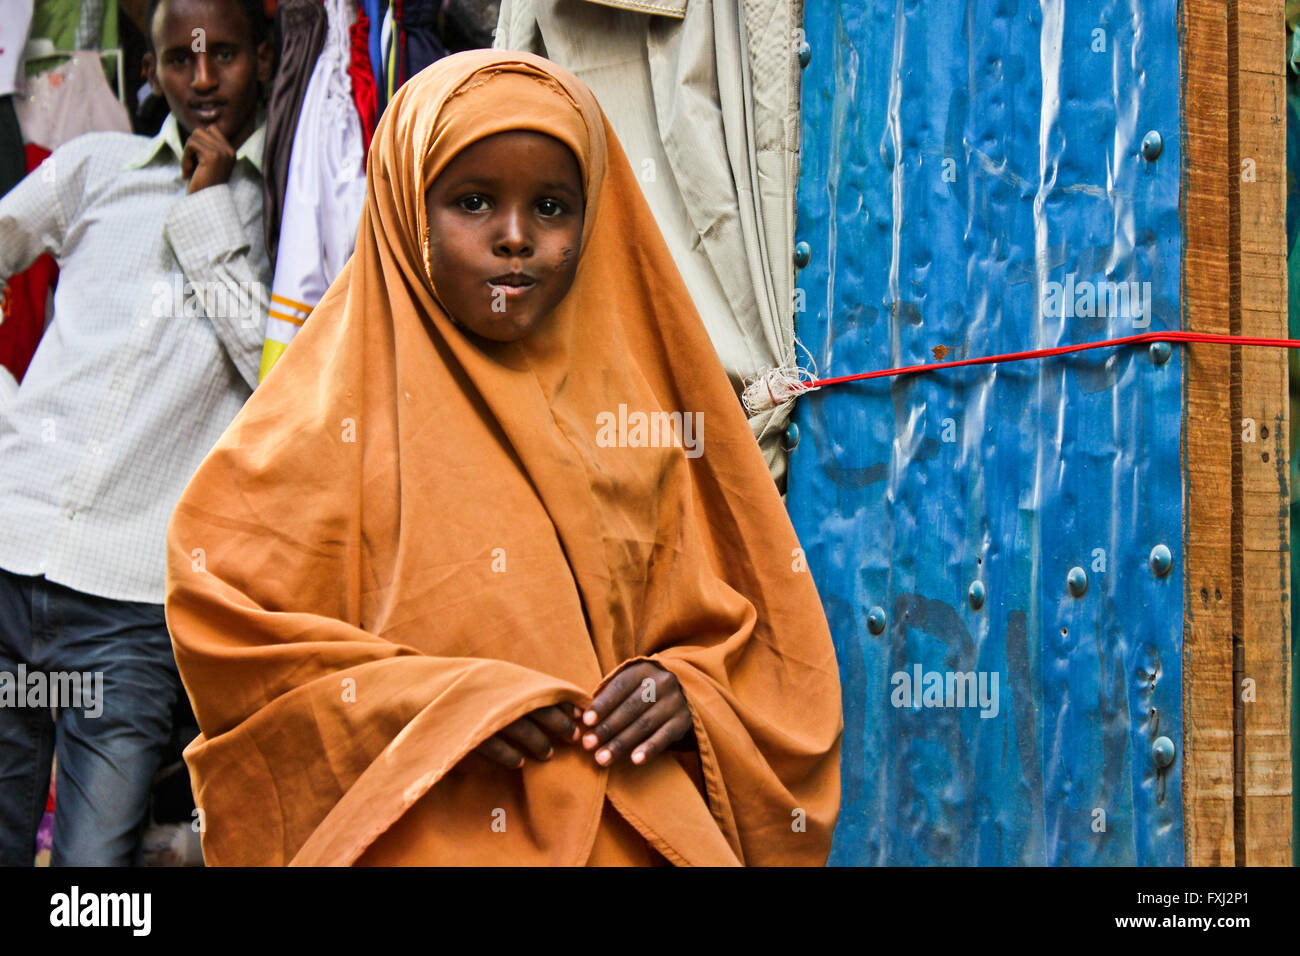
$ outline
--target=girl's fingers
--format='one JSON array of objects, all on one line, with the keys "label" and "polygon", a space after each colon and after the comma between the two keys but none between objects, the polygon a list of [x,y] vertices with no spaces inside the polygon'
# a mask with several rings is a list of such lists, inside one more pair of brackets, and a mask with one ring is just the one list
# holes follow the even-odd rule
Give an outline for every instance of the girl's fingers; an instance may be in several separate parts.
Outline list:
[{"label": "girl's fingers", "polygon": [[512,745],[539,760],[544,760],[553,755],[554,748],[547,736],[539,726],[529,719],[531,715],[527,715],[499,731],[497,735]]},{"label": "girl's fingers", "polygon": [[638,691],[652,703],[658,696],[664,696],[671,687],[675,687],[675,678],[671,673],[657,665],[643,661],[627,666],[614,675],[595,697],[582,717],[584,728],[593,726],[627,698]]},{"label": "girl's fingers", "polygon": [[474,752],[496,764],[512,769],[517,769],[523,766],[525,759],[523,754],[498,736],[493,736],[485,741],[476,748]]},{"label": "girl's fingers", "polygon": [[639,766],[645,764],[683,737],[693,726],[689,713],[678,713],[659,727],[657,731],[644,743],[633,747],[630,758],[632,763]]},{"label": "girl's fingers", "polygon": [[684,701],[678,700],[665,700],[653,705],[648,705],[649,709],[635,718],[626,728],[596,750],[595,757],[597,763],[603,766],[610,766],[617,760],[628,755],[648,740],[665,725],[673,720],[680,712],[685,710]]},{"label": "girl's fingers", "polygon": [[558,743],[571,744],[579,739],[578,725],[572,715],[576,708],[566,704],[542,708],[526,716]]},{"label": "girl's fingers", "polygon": [[[613,679],[593,704],[588,714],[594,711],[602,718],[589,724],[585,715],[582,741],[584,748],[591,750],[615,736],[641,714],[649,710],[659,702],[670,702],[681,699],[681,691],[675,675],[665,669],[649,664],[639,664],[628,668]],[[608,712],[600,711],[600,702],[613,687],[623,688],[623,696],[606,705]]]},{"label": "girl's fingers", "polygon": [[581,745],[588,750],[593,750],[611,740],[656,706],[654,700],[647,700],[645,695],[640,693],[634,688],[632,692],[612,709],[605,717],[593,726],[583,727]]}]

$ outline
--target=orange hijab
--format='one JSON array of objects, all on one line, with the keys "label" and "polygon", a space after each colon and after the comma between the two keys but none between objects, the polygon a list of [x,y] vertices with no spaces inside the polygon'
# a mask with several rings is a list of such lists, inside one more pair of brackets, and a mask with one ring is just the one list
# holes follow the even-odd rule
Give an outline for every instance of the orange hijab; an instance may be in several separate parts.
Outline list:
[{"label": "orange hijab", "polygon": [[[201,733],[187,749],[208,864],[488,863],[582,865],[590,852],[606,800],[674,864],[823,864],[839,804],[840,687],[828,626],[788,518],[736,398],[612,129],[589,89],[563,68],[531,54],[481,49],[444,58],[408,81],[392,99],[374,135],[356,251],[290,348],[202,464],[182,496],[169,526],[167,620]],[[457,151],[490,134],[519,128],[550,134],[571,148],[583,173],[586,203],[580,264],[567,298],[529,336],[515,343],[475,344],[450,321],[432,289],[424,193]],[[511,770],[461,758],[524,713],[561,701],[583,705],[622,664],[650,659],[677,675],[692,712],[704,782],[701,792],[674,754],[603,770],[579,747],[556,747],[556,758]],[[637,427],[637,413],[700,412],[702,454]]]}]

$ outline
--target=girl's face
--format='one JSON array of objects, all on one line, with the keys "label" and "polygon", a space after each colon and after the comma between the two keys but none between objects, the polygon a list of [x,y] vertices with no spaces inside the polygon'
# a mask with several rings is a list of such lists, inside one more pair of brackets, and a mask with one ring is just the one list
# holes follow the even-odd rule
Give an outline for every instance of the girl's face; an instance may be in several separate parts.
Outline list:
[{"label": "girl's face", "polygon": [[525,336],[562,301],[573,281],[579,258],[584,209],[581,171],[570,149],[554,137],[532,131],[508,131],[483,138],[460,152],[438,176],[426,195],[432,277],[440,299],[456,323],[486,338],[507,343]]}]

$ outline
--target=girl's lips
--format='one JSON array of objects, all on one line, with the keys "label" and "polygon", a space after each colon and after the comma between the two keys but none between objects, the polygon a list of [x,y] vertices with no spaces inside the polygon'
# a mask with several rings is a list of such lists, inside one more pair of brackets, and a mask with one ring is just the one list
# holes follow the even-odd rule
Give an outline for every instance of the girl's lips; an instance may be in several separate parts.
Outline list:
[{"label": "girl's lips", "polygon": [[534,281],[523,285],[510,285],[489,281],[488,284],[494,294],[500,294],[510,298],[516,298],[525,294],[534,288],[538,284]]}]

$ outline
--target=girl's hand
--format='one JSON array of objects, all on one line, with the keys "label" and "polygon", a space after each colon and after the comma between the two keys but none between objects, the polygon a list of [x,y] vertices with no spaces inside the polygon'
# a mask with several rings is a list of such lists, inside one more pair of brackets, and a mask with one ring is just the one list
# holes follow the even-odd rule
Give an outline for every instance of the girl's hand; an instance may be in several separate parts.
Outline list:
[{"label": "girl's hand", "polygon": [[629,753],[633,764],[643,765],[678,741],[693,735],[693,724],[686,699],[675,676],[669,671],[651,662],[639,661],[618,672],[600,692],[582,717],[584,725],[582,744],[586,750],[595,750],[596,763],[607,766]]},{"label": "girl's hand", "polygon": [[511,769],[524,767],[525,754],[538,760],[549,760],[554,754],[553,742],[566,745],[577,742],[579,735],[578,721],[581,711],[570,703],[541,708],[525,715],[479,745],[474,752],[496,763]]}]

